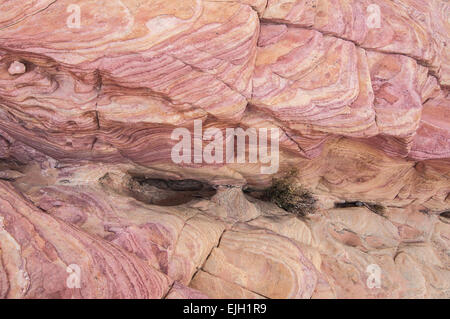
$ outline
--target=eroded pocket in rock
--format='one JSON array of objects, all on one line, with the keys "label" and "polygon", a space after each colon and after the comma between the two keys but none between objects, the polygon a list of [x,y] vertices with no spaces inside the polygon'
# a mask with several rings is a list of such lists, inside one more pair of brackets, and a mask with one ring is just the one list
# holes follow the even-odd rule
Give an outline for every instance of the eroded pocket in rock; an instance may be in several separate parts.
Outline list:
[{"label": "eroded pocket in rock", "polygon": [[187,203],[197,198],[210,198],[216,194],[216,190],[212,186],[207,183],[197,180],[190,179],[178,180],[155,178],[144,176],[134,176],[128,175],[124,176],[118,181],[118,177],[108,173],[99,180],[101,184],[119,193],[126,194],[144,203],[162,206],[175,206]]}]

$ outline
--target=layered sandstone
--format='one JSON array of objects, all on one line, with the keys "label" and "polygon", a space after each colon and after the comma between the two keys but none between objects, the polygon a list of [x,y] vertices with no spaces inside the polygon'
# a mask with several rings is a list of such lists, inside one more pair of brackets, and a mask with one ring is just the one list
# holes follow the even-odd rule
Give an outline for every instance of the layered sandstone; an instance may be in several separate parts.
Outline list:
[{"label": "layered sandstone", "polygon": [[[446,298],[450,297],[449,224],[450,196],[450,50],[450,5],[444,0],[252,0],[233,1],[197,0],[89,0],[23,1],[13,0],[0,2],[0,298]],[[171,157],[174,128],[193,129],[199,119],[204,128],[279,129],[279,173],[263,175],[260,163],[206,163],[176,164]],[[306,187],[317,200],[317,213],[304,219],[244,193],[263,189],[295,167],[295,183]],[[68,266],[75,264],[81,268],[80,287],[67,286]],[[372,265],[381,269],[381,287],[368,285]],[[383,214],[372,211],[369,204],[384,206]]]}]

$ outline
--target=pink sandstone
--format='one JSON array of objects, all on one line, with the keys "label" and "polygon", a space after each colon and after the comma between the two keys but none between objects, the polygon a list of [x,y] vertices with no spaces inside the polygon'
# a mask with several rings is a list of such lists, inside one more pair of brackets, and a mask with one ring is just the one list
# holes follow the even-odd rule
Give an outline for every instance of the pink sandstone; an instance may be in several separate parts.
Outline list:
[{"label": "pink sandstone", "polygon": [[[8,1],[0,3],[0,298],[353,298],[450,298],[450,95],[450,4],[442,0],[164,0],[149,1],[115,0]],[[176,165],[171,159],[172,133],[175,128],[193,129],[195,120],[203,120],[203,128],[279,128],[280,169],[276,175],[261,174],[259,163],[237,163]],[[305,186],[317,201],[317,213],[303,219],[251,194],[270,186],[274,177],[283,177],[294,168],[298,171],[293,184]],[[368,287],[370,265],[377,265],[382,272],[380,288]],[[80,287],[68,287],[67,282],[73,263],[81,267]],[[80,6],[80,28],[68,26],[69,5]],[[203,189],[182,191],[169,185],[178,182]],[[385,207],[382,215],[373,211],[367,202]],[[373,25],[373,10],[380,10],[379,27]],[[334,207],[340,203],[353,203],[353,207]]]}]

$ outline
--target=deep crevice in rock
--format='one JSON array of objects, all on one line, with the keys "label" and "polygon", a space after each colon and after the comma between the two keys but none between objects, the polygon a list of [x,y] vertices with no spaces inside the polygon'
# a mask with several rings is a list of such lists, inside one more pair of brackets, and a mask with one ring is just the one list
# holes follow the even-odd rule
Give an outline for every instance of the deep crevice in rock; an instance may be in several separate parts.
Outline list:
[{"label": "deep crevice in rock", "polygon": [[128,186],[131,195],[138,200],[147,203],[162,206],[175,206],[187,203],[197,198],[210,198],[217,192],[211,185],[197,180],[188,179],[184,180],[168,180],[135,176],[130,179]]},{"label": "deep crevice in rock", "polygon": [[370,203],[359,201],[349,201],[347,202],[338,202],[334,204],[335,208],[342,208],[361,207],[365,207],[375,213],[382,216],[384,215],[385,207],[379,204],[374,203]]},{"label": "deep crevice in rock", "polygon": [[448,211],[446,211],[440,214],[441,217],[448,219],[450,219],[450,210]]}]

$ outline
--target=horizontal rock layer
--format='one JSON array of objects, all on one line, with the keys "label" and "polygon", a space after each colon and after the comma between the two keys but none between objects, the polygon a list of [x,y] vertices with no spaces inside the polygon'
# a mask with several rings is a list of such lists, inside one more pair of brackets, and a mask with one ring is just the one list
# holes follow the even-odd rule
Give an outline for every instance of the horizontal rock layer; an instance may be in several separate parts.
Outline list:
[{"label": "horizontal rock layer", "polygon": [[[449,298],[450,280],[448,255],[450,195],[450,54],[448,49],[450,5],[444,0],[245,0],[235,1],[197,0],[117,1],[95,0],[21,1],[14,0],[0,3],[0,298],[295,298]],[[193,129],[199,119],[204,129],[217,128],[225,135],[226,128],[279,129],[279,176],[297,168],[296,183],[306,186],[317,200],[318,212],[305,221],[271,204],[245,196],[241,189],[260,190],[270,185],[273,175],[261,173],[262,163],[196,163],[177,165],[170,156],[176,141],[170,137],[175,128]],[[376,203],[385,207],[384,217],[373,212],[369,206],[335,208],[335,203]],[[381,287],[370,289],[368,282],[373,264],[381,270]],[[166,186],[180,180],[202,187],[188,191]],[[78,287],[67,284],[78,272],[82,271]]]},{"label": "horizontal rock layer", "polygon": [[[450,278],[448,253],[449,227],[448,217],[439,216],[422,205],[410,205],[405,208],[387,207],[382,217],[365,207],[321,209],[307,219],[302,219],[271,204],[245,196],[239,188],[220,187],[212,198],[198,198],[177,206],[161,206],[146,204],[126,195],[127,176],[115,166],[115,170],[109,170],[116,180],[108,182],[77,182],[77,174],[83,175],[82,169],[77,169],[75,174],[47,168],[40,171],[40,176],[28,176],[1,183],[1,247],[0,290],[5,298],[68,297],[85,298],[370,298],[449,298]],[[80,267],[80,288],[67,286],[66,267],[74,264]],[[380,287],[369,286],[370,270],[375,264],[380,270]],[[89,172],[100,171],[101,167],[90,167]],[[64,182],[54,182],[64,176]]]}]

